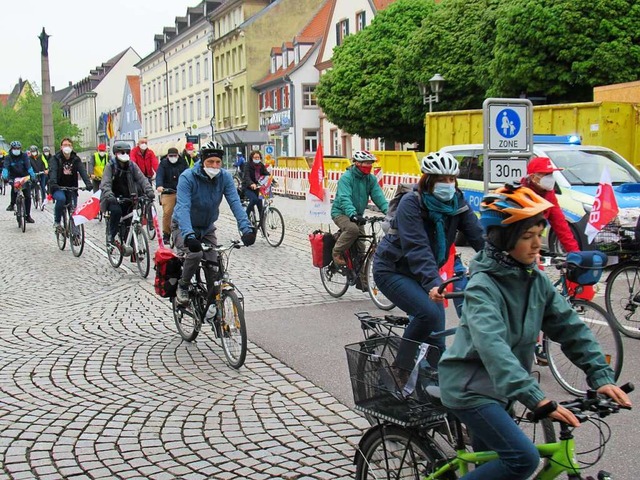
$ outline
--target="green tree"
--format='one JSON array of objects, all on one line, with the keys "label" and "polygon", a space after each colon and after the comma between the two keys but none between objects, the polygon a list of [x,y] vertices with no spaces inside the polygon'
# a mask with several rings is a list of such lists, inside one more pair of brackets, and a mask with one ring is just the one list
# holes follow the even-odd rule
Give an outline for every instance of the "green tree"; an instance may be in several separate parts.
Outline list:
[{"label": "green tree", "polygon": [[637,80],[640,70],[640,3],[635,0],[511,0],[502,4],[498,11],[495,38],[494,57],[490,64],[489,75],[491,82],[487,95],[514,97],[524,93],[530,96],[545,95],[549,102],[591,101],[593,86]]},{"label": "green tree", "polygon": [[[18,139],[26,150],[31,144],[42,148],[42,97],[29,94],[19,100],[16,110],[9,106],[0,106],[0,132],[8,143]],[[55,145],[49,145],[55,151],[60,144],[63,137],[68,137],[74,139],[74,147],[77,151],[82,148],[77,139],[81,136],[79,128],[64,117],[60,105],[54,103],[52,107],[55,138]]]},{"label": "green tree", "polygon": [[356,34],[347,37],[342,45],[336,48],[332,59],[333,67],[322,76],[316,90],[318,103],[331,122],[347,132],[367,138],[383,137],[388,140],[403,141],[414,141],[423,135],[421,122],[407,122],[399,116],[399,104],[403,102],[396,87],[397,66],[394,60],[413,33],[435,8],[433,1],[398,0],[377,15],[369,26]]}]

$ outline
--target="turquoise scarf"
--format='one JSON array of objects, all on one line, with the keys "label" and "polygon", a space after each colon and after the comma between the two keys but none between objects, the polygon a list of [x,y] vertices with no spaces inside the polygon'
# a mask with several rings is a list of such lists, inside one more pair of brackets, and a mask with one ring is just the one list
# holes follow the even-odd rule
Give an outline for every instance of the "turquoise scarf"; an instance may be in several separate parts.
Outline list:
[{"label": "turquoise scarf", "polygon": [[436,242],[435,249],[435,255],[438,266],[443,264],[447,252],[445,225],[445,216],[452,216],[458,209],[458,196],[454,195],[453,199],[448,202],[443,202],[439,200],[431,194],[422,193],[422,201],[425,206],[429,216],[429,220],[435,225]]}]

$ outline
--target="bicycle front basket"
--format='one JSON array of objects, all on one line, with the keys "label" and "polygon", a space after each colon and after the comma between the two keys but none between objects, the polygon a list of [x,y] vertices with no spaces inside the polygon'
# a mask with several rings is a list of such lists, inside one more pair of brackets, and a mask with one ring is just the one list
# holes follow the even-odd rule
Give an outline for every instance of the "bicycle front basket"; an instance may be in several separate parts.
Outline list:
[{"label": "bicycle front basket", "polygon": [[435,367],[440,355],[439,349],[431,345],[419,343],[396,336],[377,336],[345,347],[355,404],[357,409],[374,416],[401,425],[415,425],[443,419],[443,412],[432,404],[425,392],[427,386],[437,384],[437,371]]}]

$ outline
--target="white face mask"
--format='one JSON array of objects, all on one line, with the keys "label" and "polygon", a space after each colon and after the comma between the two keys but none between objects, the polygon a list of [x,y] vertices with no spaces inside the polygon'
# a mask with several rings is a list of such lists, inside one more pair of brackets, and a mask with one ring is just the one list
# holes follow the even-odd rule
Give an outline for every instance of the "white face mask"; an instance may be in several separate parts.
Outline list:
[{"label": "white face mask", "polygon": [[552,174],[549,174],[539,179],[538,183],[541,188],[547,191],[549,191],[553,190],[555,185],[555,181]]},{"label": "white face mask", "polygon": [[21,152],[21,150],[16,149],[12,149],[11,152],[14,156],[19,156]]},{"label": "white face mask", "polygon": [[146,143],[141,143],[139,146],[141,150],[145,151],[148,147]]},{"label": "white face mask", "polygon": [[210,178],[214,178],[216,176],[220,173],[220,168],[210,168],[204,167],[204,171]]},{"label": "white face mask", "polygon": [[253,159],[253,163],[256,164],[258,164],[262,161],[259,159]]},{"label": "white face mask", "polygon": [[72,151],[72,147],[66,146],[62,148],[63,155],[64,154],[69,156]]},{"label": "white face mask", "polygon": [[122,162],[129,162],[130,158],[129,159],[129,154],[124,153],[120,153],[116,155],[116,157],[117,159]]},{"label": "white face mask", "polygon": [[178,157],[176,156],[168,156],[168,161],[169,159],[170,163],[174,164],[178,161]]}]

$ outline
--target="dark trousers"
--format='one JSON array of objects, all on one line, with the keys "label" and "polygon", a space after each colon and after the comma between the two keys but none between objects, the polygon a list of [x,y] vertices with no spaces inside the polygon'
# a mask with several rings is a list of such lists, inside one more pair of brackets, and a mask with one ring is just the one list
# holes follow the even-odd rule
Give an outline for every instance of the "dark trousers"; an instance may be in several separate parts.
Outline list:
[{"label": "dark trousers", "polygon": [[258,208],[259,221],[261,222],[262,216],[263,203],[261,199],[257,190],[255,191],[247,188],[243,191],[245,195],[249,201],[246,211],[248,217],[251,211],[253,211],[255,206],[259,207]]},{"label": "dark trousers", "polygon": [[[106,199],[106,205],[104,210],[110,214],[109,223],[109,233],[112,238],[115,238],[118,232],[119,225],[121,218],[131,212],[133,206],[129,203],[121,204],[114,198]],[[126,236],[120,240],[125,242]]]},{"label": "dark trousers", "polygon": [[[25,199],[25,213],[28,218],[30,216],[31,204],[31,186],[30,182],[26,182],[23,187],[23,192]],[[16,201],[17,195],[17,191],[12,187],[10,197],[10,204],[14,206]]]}]

